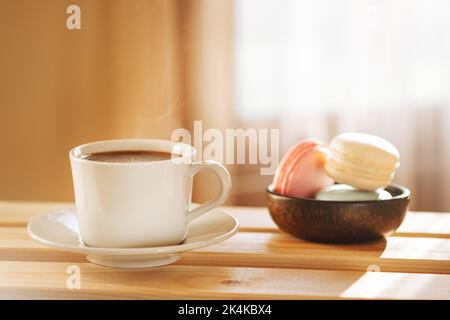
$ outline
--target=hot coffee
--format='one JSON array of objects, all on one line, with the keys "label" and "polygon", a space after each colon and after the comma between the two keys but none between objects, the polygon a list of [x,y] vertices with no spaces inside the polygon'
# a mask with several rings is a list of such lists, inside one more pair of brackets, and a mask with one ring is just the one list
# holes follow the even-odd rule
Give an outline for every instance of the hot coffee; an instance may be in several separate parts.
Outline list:
[{"label": "hot coffee", "polygon": [[[88,246],[104,248],[131,248],[176,245],[185,240],[189,222],[220,205],[226,200],[231,187],[230,175],[223,166],[213,161],[193,162],[189,159],[195,155],[195,149],[188,145],[173,141],[142,139],[121,139],[95,142],[82,145],[71,150],[70,157],[81,241]],[[205,170],[212,172],[217,176],[221,186],[219,195],[214,199],[192,208],[190,204],[191,200],[193,176],[199,172]],[[183,154],[176,161],[172,161],[173,154]],[[140,259],[136,266],[144,267]]]},{"label": "hot coffee", "polygon": [[138,150],[124,150],[122,151],[117,151],[99,152],[90,154],[83,157],[85,159],[93,161],[114,163],[147,162],[159,161],[171,159],[173,157],[178,157],[180,156],[167,152],[154,151]]}]

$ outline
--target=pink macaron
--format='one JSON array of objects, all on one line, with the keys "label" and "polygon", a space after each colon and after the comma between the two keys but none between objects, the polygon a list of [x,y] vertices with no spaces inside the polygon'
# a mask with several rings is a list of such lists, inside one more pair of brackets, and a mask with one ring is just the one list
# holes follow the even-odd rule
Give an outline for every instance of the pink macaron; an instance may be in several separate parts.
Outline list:
[{"label": "pink macaron", "polygon": [[324,165],[327,155],[323,148],[323,144],[313,139],[306,139],[293,146],[284,156],[274,176],[273,185],[274,191],[280,194],[294,197],[307,198],[313,198],[318,191],[334,183],[334,180],[327,175],[324,169]]}]

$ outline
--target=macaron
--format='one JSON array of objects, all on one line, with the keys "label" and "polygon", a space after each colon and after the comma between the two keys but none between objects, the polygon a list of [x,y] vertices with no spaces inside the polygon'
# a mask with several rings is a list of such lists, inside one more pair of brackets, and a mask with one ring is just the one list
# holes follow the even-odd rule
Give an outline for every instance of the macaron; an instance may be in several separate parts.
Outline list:
[{"label": "macaron", "polygon": [[324,169],[325,160],[327,155],[323,148],[323,144],[315,140],[309,139],[300,142],[293,146],[283,157],[278,167],[274,177],[273,184],[274,191],[283,195],[304,198],[314,198],[316,192],[334,183],[334,180],[327,175]]},{"label": "macaron", "polygon": [[315,196],[315,200],[332,201],[353,201],[384,200],[392,199],[392,195],[387,191],[381,188],[372,191],[356,189],[351,186],[343,184],[337,184],[326,187],[318,192]]},{"label": "macaron", "polygon": [[399,152],[393,145],[383,138],[363,133],[344,133],[335,137],[328,146],[329,155],[326,159],[324,167],[328,175],[336,181],[340,183],[349,185],[355,188],[365,190],[375,190],[379,188],[383,188],[389,185],[394,175],[395,170],[399,165]]}]

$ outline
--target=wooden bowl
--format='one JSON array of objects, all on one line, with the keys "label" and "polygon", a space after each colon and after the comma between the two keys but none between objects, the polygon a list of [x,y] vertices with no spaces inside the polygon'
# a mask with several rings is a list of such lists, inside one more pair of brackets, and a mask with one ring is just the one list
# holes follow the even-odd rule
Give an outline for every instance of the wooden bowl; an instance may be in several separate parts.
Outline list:
[{"label": "wooden bowl", "polygon": [[298,198],[281,195],[273,191],[271,184],[267,189],[268,203],[268,208],[272,218],[280,229],[298,238],[319,242],[336,243],[352,243],[374,241],[392,233],[400,226],[407,212],[410,199],[410,192],[408,188],[398,185],[390,185],[384,189],[392,194],[392,199],[384,200],[356,201],[328,201],[305,198]]}]

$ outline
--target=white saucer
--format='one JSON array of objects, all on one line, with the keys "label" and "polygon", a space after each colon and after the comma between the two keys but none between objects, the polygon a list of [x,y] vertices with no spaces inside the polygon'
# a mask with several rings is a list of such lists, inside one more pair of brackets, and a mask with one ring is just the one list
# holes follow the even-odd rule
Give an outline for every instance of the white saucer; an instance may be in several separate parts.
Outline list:
[{"label": "white saucer", "polygon": [[28,234],[34,239],[47,246],[67,251],[85,254],[90,262],[103,266],[123,268],[142,268],[155,267],[170,264],[180,259],[182,252],[188,251],[219,243],[233,236],[238,230],[238,223],[235,218],[219,209],[214,209],[191,222],[189,228],[186,240],[182,244],[169,246],[136,248],[106,248],[88,247],[80,241],[77,218],[73,209],[62,209],[39,216],[30,221],[27,228]]}]

